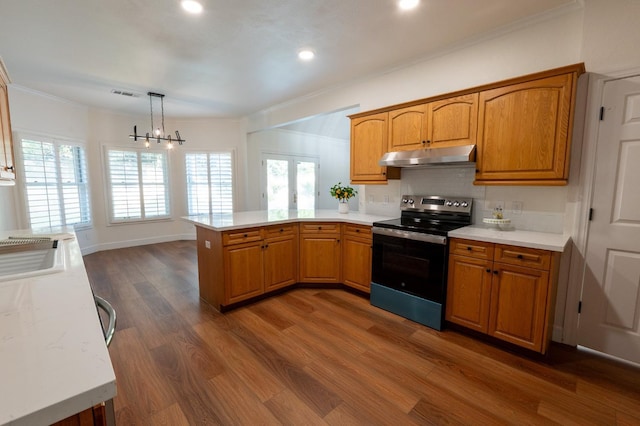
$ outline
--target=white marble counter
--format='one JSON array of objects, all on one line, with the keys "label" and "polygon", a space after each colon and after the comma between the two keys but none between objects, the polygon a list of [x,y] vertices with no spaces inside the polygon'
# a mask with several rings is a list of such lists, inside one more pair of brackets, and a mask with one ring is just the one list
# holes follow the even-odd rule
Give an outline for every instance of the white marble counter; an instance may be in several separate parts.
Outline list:
[{"label": "white marble counter", "polygon": [[[65,238],[57,250],[64,250],[65,270],[51,274],[0,282],[0,424],[23,425],[49,424],[79,412],[101,402],[112,399],[116,394],[115,375],[104,340],[93,297],[78,243],[72,231],[68,233],[55,232],[59,238]],[[0,232],[0,239],[25,232]]]},{"label": "white marble counter", "polygon": [[449,237],[462,238],[466,239],[526,247],[561,252],[563,252],[570,240],[570,236],[561,234],[514,230],[502,230],[478,226],[467,226],[448,233]]},{"label": "white marble counter", "polygon": [[350,212],[347,214],[341,214],[334,210],[282,210],[270,211],[263,210],[259,211],[251,211],[220,215],[196,215],[181,217],[185,220],[199,226],[217,231],[223,231],[251,227],[271,225],[294,222],[317,221],[344,222],[371,226],[373,222],[391,219],[394,217],[363,214],[356,212]]}]

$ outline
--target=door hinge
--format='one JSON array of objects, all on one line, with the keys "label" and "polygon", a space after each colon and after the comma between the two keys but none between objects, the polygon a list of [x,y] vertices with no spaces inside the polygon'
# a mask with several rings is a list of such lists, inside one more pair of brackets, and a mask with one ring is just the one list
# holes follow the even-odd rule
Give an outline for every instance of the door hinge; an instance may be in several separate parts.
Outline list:
[{"label": "door hinge", "polygon": [[579,301],[578,306],[578,311],[579,315],[581,313],[582,305],[582,301]]},{"label": "door hinge", "polygon": [[590,208],[589,213],[588,220],[591,221],[593,220],[594,209],[592,208]]},{"label": "door hinge", "polygon": [[599,116],[599,120],[602,121],[604,120],[604,116],[605,110],[604,106],[601,106]]}]

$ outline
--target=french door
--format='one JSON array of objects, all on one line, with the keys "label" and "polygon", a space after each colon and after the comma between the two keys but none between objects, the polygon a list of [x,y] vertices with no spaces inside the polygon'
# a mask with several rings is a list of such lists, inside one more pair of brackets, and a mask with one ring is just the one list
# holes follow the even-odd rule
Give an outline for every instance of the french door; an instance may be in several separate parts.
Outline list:
[{"label": "french door", "polygon": [[316,208],[319,194],[317,190],[318,174],[318,158],[264,153],[262,157],[262,187],[261,208],[267,210],[312,210]]}]

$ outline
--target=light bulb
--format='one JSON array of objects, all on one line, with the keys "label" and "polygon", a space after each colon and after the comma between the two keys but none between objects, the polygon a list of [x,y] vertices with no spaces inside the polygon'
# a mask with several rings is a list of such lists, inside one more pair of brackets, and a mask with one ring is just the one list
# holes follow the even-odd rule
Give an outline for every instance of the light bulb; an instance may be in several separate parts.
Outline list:
[{"label": "light bulb", "polygon": [[168,149],[173,149],[173,144],[170,140],[168,143]]},{"label": "light bulb", "polygon": [[298,54],[299,59],[306,61],[310,61],[311,60],[315,57],[315,53],[312,50],[308,49],[304,49],[306,50],[301,50]]},{"label": "light bulb", "polygon": [[419,2],[419,0],[400,0],[398,3],[399,8],[403,10],[408,10],[413,9],[418,6]]},{"label": "light bulb", "polygon": [[158,128],[154,130],[154,134],[156,138],[157,137],[161,136],[161,132],[160,128]]},{"label": "light bulb", "polygon": [[193,14],[198,14],[202,13],[203,9],[203,8],[202,4],[197,1],[191,0],[183,0],[181,3],[182,8],[187,12]]},{"label": "light bulb", "polygon": [[149,148],[150,144],[149,140],[147,140],[149,139],[145,140],[145,147],[148,148]]}]

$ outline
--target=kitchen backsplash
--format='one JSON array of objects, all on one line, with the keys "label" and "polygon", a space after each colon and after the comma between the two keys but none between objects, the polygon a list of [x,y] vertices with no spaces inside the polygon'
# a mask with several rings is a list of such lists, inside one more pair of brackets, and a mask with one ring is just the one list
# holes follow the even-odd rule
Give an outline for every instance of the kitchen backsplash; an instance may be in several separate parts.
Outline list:
[{"label": "kitchen backsplash", "polygon": [[556,233],[563,233],[567,187],[523,187],[479,186],[473,185],[475,174],[475,168],[471,166],[448,166],[416,169],[402,169],[402,180],[390,180],[387,185],[362,185],[359,190],[359,212],[396,217],[400,215],[400,198],[404,194],[436,195],[470,197],[474,199],[473,224],[483,226],[482,218],[491,217],[494,207],[502,204],[504,217],[510,219],[514,229]]}]

